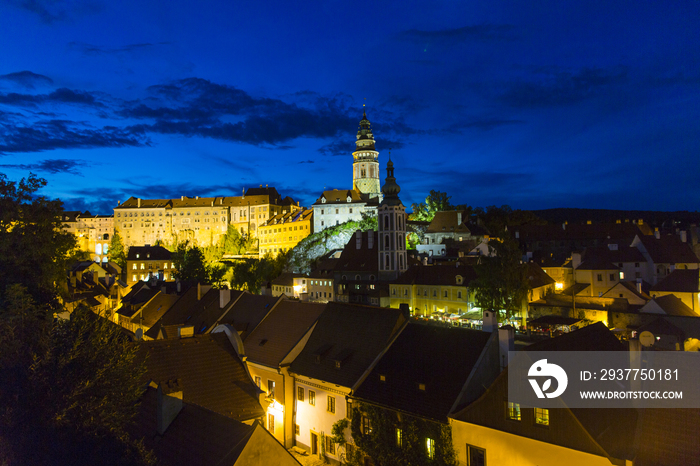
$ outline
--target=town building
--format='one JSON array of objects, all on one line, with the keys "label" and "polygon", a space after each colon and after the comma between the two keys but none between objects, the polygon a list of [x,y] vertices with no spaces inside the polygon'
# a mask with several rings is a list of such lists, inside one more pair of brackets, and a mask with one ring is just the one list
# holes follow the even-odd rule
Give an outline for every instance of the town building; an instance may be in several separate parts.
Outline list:
[{"label": "town building", "polygon": [[294,380],[288,373],[289,364],[304,347],[307,339],[316,321],[326,307],[322,304],[306,303],[290,300],[282,300],[250,334],[245,343],[245,351],[248,366],[254,381],[259,388],[266,392],[269,403],[266,415],[266,429],[288,449],[294,445],[295,434],[294,429],[294,411],[296,398]]},{"label": "town building", "polygon": [[129,286],[141,280],[147,281],[153,278],[163,281],[171,281],[175,280],[174,274],[175,270],[171,252],[162,246],[147,246],[134,246],[130,247],[127,257],[125,274],[126,278],[126,282]]},{"label": "town building", "polygon": [[304,209],[275,215],[265,223],[259,226],[258,230],[259,246],[259,257],[261,258],[268,254],[275,258],[279,253],[288,251],[295,247],[299,242],[311,234],[313,234],[313,210],[309,209]]},{"label": "town building", "polygon": [[306,275],[290,273],[285,272],[273,280],[271,284],[271,290],[273,298],[283,295],[289,298],[295,298],[304,301],[308,301],[308,284],[309,280]]},{"label": "town building", "polygon": [[[354,439],[361,447],[361,440],[370,445],[383,442],[385,438],[394,440],[390,443],[382,445],[382,451],[391,453],[386,456],[396,458],[396,464],[408,464],[410,458],[421,458],[423,464],[440,463],[452,447],[452,439],[443,434],[449,425],[448,416],[457,406],[462,406],[476,400],[499,373],[499,331],[493,332],[432,326],[421,323],[411,322],[402,331],[352,395],[353,406],[358,408],[354,412],[364,417],[361,421],[363,439]],[[378,423],[365,413],[367,405],[378,411],[382,422]],[[504,330],[504,339],[509,334]]]},{"label": "town building", "polygon": [[469,289],[470,283],[477,278],[473,267],[456,262],[452,265],[435,265],[431,266],[415,265],[389,284],[390,294],[390,307],[399,308],[402,304],[406,304],[414,316],[432,317],[442,319],[453,314],[461,314],[469,312],[474,306],[474,292]]},{"label": "town building", "polygon": [[296,409],[295,444],[315,456],[325,452],[325,457],[338,463],[341,453],[330,440],[332,429],[335,423],[352,415],[352,405],[348,397],[361,382],[381,354],[407,323],[408,315],[397,309],[379,309],[375,307],[351,305],[333,302],[328,304],[316,323],[303,349],[294,359],[288,371],[295,378]]}]

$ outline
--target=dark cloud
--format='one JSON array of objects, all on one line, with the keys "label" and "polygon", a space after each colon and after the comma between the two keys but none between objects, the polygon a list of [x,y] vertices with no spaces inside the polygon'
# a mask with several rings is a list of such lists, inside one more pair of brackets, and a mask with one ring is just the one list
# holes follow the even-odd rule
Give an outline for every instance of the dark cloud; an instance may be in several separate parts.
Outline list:
[{"label": "dark cloud", "polygon": [[309,164],[316,163],[312,160],[308,160],[304,161],[300,161],[299,164],[303,164],[307,163]]},{"label": "dark cloud", "polygon": [[626,81],[626,69],[608,70],[597,68],[583,68],[578,73],[562,72],[547,75],[537,82],[515,82],[499,99],[511,107],[528,108],[567,105],[579,102],[598,95],[602,92]]},{"label": "dark cloud", "polygon": [[29,89],[34,89],[38,85],[49,85],[53,84],[53,80],[43,75],[34,73],[30,71],[22,71],[18,72],[2,75],[0,75],[0,80],[13,82],[13,83]]},{"label": "dark cloud", "polygon": [[10,4],[37,15],[44,23],[51,24],[55,22],[67,21],[77,16],[99,13],[102,9],[102,5],[97,2],[90,0],[9,0]]},{"label": "dark cloud", "polygon": [[6,164],[0,165],[0,167],[7,168],[19,169],[27,171],[32,171],[45,172],[53,174],[62,173],[67,173],[82,176],[78,169],[90,165],[83,161],[68,159],[51,159],[32,164]]},{"label": "dark cloud", "polygon": [[135,125],[139,130],[163,134],[174,134],[204,137],[239,142],[261,146],[268,145],[279,148],[282,143],[301,137],[331,137],[356,125],[355,119],[349,116],[347,109],[337,98],[318,98],[311,107],[303,107],[277,99],[252,97],[248,93],[231,86],[217,84],[200,78],[190,78],[163,85],[150,86],[149,90],[159,101],[160,105],[155,106],[147,105],[142,102],[132,102],[118,112],[121,117],[156,120],[154,122]]},{"label": "dark cloud", "polygon": [[90,55],[94,56],[105,55],[125,54],[152,50],[158,47],[171,44],[171,42],[145,43],[128,44],[118,47],[107,47],[75,41],[69,43],[68,46],[70,49],[79,51],[86,55]]},{"label": "dark cloud", "polygon": [[0,104],[14,105],[19,106],[35,106],[46,103],[61,104],[76,104],[97,107],[104,107],[104,104],[96,100],[95,96],[89,92],[72,90],[65,88],[60,88],[48,94],[24,94],[14,93],[0,94]]},{"label": "dark cloud", "polygon": [[[338,139],[317,149],[318,152],[326,156],[350,156],[357,149],[354,143],[347,139]],[[376,142],[377,150],[386,151],[400,149],[406,145],[398,140],[385,138],[381,138]]]},{"label": "dark cloud", "polygon": [[37,152],[58,149],[138,146],[148,145],[149,141],[145,134],[132,130],[127,130],[109,126],[94,128],[63,120],[47,120],[35,122],[29,126],[5,125],[0,125],[0,154],[31,152]]},{"label": "dark cloud", "polygon": [[448,29],[444,29],[432,31],[414,29],[403,31],[399,34],[400,38],[419,42],[423,43],[427,41],[432,42],[441,42],[450,44],[465,41],[499,41],[512,39],[512,32],[515,26],[511,25],[503,25],[481,24],[482,25],[465,26],[460,28]]}]

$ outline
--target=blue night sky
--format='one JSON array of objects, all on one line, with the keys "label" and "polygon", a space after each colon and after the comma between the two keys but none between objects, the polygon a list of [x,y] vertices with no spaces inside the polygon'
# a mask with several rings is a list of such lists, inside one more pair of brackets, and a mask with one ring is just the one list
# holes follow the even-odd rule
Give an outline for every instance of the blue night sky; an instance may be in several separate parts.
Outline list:
[{"label": "blue night sky", "polygon": [[352,187],[352,150],[364,102],[374,131],[383,176],[389,148],[405,206],[422,200],[432,188],[449,193],[453,202],[479,206],[508,204],[523,209],[570,207],[654,210],[697,210],[700,200],[700,2],[592,1],[515,1],[350,2],[333,0],[298,2],[151,1],[6,0],[0,4],[0,171],[14,181],[33,171],[50,181],[42,194],[63,199],[67,208],[108,214],[119,199],[191,196],[240,195],[242,189],[267,184],[308,206],[324,189]]}]

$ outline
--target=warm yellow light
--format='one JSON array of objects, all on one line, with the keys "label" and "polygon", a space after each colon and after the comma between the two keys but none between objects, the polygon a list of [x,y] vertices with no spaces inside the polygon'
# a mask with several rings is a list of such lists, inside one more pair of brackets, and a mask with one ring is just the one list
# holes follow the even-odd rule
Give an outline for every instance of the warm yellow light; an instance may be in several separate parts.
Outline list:
[{"label": "warm yellow light", "polygon": [[558,290],[562,290],[564,286],[563,283],[558,282],[556,283],[555,284],[555,289]]}]

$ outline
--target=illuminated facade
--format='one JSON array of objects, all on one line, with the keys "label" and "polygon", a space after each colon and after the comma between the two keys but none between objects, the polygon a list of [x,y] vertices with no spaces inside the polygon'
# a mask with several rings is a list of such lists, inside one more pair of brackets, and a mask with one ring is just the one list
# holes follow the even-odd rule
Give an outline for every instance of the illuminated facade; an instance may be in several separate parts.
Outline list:
[{"label": "illuminated facade", "polygon": [[87,211],[83,213],[74,211],[67,211],[63,213],[63,222],[66,228],[66,231],[75,235],[77,240],[77,246],[81,250],[89,253],[91,258],[94,262],[104,263],[108,262],[108,255],[109,245],[114,229],[114,219],[112,215],[92,215]]},{"label": "illuminated facade", "polygon": [[300,209],[290,197],[282,199],[275,188],[250,188],[243,196],[195,198],[183,196],[179,199],[150,199],[131,198],[114,208],[114,226],[120,230],[125,246],[153,244],[159,241],[170,244],[188,240],[194,245],[205,246],[217,243],[227,231],[229,225],[233,225],[243,235],[251,234],[256,237],[258,227],[276,215],[295,211]]},{"label": "illuminated facade", "polygon": [[462,314],[471,310],[474,306],[474,292],[469,289],[469,283],[476,278],[473,268],[469,266],[457,266],[442,265],[438,266],[413,266],[398,278],[390,283],[390,307],[399,308],[401,304],[408,304],[412,315],[430,317],[445,317],[451,314]]},{"label": "illuminated facade", "polygon": [[259,248],[259,256],[260,258],[269,253],[274,256],[281,252],[287,251],[293,248],[302,240],[313,233],[313,210],[296,210],[294,211],[275,215],[258,228]]},{"label": "illuminated facade", "polygon": [[357,134],[356,149],[353,153],[353,189],[365,195],[369,198],[381,197],[379,174],[378,152],[375,149],[375,142],[369,120],[367,119],[366,112],[363,112],[363,117],[359,124],[359,129]]},{"label": "illuminated facade", "polygon": [[142,280],[147,282],[151,277],[155,277],[160,280],[171,281],[175,279],[173,274],[175,270],[170,251],[160,246],[151,246],[139,247],[130,247],[127,258],[125,276],[126,274],[126,281],[129,286]]}]

